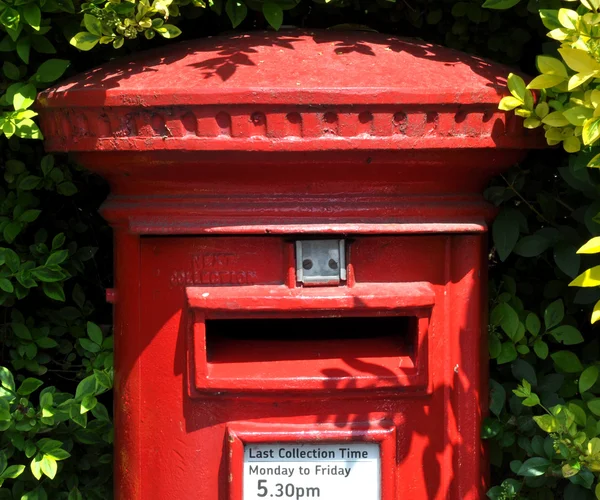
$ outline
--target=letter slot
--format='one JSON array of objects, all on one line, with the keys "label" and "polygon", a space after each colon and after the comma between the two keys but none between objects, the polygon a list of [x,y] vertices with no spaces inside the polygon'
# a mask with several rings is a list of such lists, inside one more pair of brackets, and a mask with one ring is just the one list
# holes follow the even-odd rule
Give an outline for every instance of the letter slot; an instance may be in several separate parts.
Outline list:
[{"label": "letter slot", "polygon": [[408,390],[423,389],[427,386],[427,332],[433,299],[432,287],[427,283],[363,284],[350,288],[343,287],[326,289],[289,289],[282,287],[254,287],[236,292],[231,290],[188,288],[188,301],[192,311],[193,362],[192,371],[197,391],[225,394],[264,391],[315,391],[342,392],[367,390],[376,391],[403,388]]}]

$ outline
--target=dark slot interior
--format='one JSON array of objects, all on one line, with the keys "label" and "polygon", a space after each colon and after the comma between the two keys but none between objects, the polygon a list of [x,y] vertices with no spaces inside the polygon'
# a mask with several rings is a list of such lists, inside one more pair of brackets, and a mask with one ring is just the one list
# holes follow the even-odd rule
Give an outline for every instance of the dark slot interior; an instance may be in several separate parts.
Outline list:
[{"label": "dark slot interior", "polygon": [[386,358],[402,356],[413,357],[415,352],[417,332],[417,318],[403,316],[371,317],[304,318],[284,319],[244,319],[206,320],[206,331],[207,361],[214,364],[225,363],[262,362],[358,358]]}]

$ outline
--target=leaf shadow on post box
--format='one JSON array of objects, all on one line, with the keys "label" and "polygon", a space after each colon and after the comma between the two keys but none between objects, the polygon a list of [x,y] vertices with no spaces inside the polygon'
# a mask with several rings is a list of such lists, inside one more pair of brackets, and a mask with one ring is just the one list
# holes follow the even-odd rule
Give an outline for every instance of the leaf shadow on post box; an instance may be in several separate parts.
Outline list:
[{"label": "leaf shadow on post box", "polygon": [[[472,71],[480,74],[489,80],[489,86],[501,90],[506,86],[506,79],[498,75],[498,64],[493,64],[483,58],[448,49],[442,49],[428,43],[365,31],[357,37],[357,32],[333,29],[325,30],[307,30],[296,29],[280,31],[276,39],[268,32],[253,32],[222,39],[212,37],[211,42],[205,46],[197,45],[196,50],[209,52],[213,56],[187,65],[201,70],[205,79],[217,77],[224,82],[230,79],[241,66],[259,66],[266,62],[262,47],[271,47],[289,50],[296,50],[295,42],[302,42],[301,36],[309,35],[318,47],[306,47],[306,42],[300,45],[301,55],[292,55],[303,62],[303,73],[308,65],[313,64],[321,71],[330,73],[330,56],[340,56],[352,53],[369,57],[362,59],[353,57],[352,65],[360,64],[360,60],[370,65],[369,58],[377,55],[373,48],[379,46],[384,50],[396,53],[405,52],[417,58],[429,59],[447,64],[465,64],[467,57]],[[299,77],[298,84],[302,86],[304,77]]]},{"label": "leaf shadow on post box", "polygon": [[[177,348],[171,360],[161,360],[160,366],[174,366],[174,376],[182,381],[177,391],[167,385],[170,377],[155,390],[167,390],[166,400],[176,401],[174,414],[179,415],[178,405],[182,402],[181,440],[185,435],[186,448],[215,451],[219,439],[219,477],[228,477],[230,451],[225,430],[233,422],[253,422],[275,430],[284,424],[312,430],[336,428],[363,435],[365,429],[393,426],[398,436],[395,465],[399,479],[423,473],[427,498],[435,498],[442,492],[455,491],[458,471],[473,477],[466,491],[463,476],[460,498],[468,498],[469,491],[479,492],[484,475],[481,464],[482,450],[476,448],[482,415],[479,406],[480,394],[486,394],[479,372],[484,372],[479,355],[482,300],[473,296],[470,304],[464,302],[480,284],[482,278],[473,270],[473,259],[477,258],[482,242],[474,244],[478,237],[421,236],[416,238],[372,238],[357,242],[351,249],[351,262],[358,267],[359,282],[350,287],[360,291],[363,285],[401,290],[405,279],[413,289],[415,277],[429,280],[436,292],[435,321],[429,336],[429,382],[415,391],[405,385],[414,372],[397,365],[386,365],[389,356],[398,355],[398,351],[382,352],[390,348],[389,337],[376,335],[373,327],[365,333],[384,347],[372,346],[363,358],[352,347],[356,338],[333,333],[327,338],[345,347],[338,351],[334,370],[322,369],[314,374],[314,351],[299,347],[302,333],[308,343],[321,332],[305,328],[305,320],[316,319],[308,307],[293,315],[296,300],[309,294],[343,294],[342,287],[282,290],[276,279],[272,285],[188,287],[168,296],[160,308],[147,312],[153,316],[152,324],[162,325],[158,346],[166,347],[177,331]],[[269,318],[268,312],[248,319],[247,309],[239,318],[234,313],[246,307],[244,300],[254,297],[254,307],[266,305],[263,290],[269,289],[271,297],[280,293],[289,314]],[[206,359],[215,386],[209,388],[194,372],[197,359],[190,364],[190,354],[200,331],[206,336],[210,354]],[[285,368],[279,371],[277,365],[297,367],[293,362],[304,360],[304,377],[319,381],[308,391],[286,390]],[[265,321],[287,321],[297,318],[301,331],[293,334],[286,330],[266,352],[250,344],[272,343]],[[361,300],[361,293],[347,309],[364,313],[374,307],[372,299]],[[345,317],[360,327],[360,320],[376,322],[377,317],[355,314]],[[260,248],[264,259],[271,259],[274,270],[280,267],[266,244]],[[442,255],[461,255],[457,263],[444,268]],[[280,390],[272,390],[266,375],[279,377]],[[170,442],[170,457],[177,461],[178,442]],[[253,370],[261,364],[269,370],[254,377]],[[237,382],[229,381],[227,372],[237,372]],[[192,310],[180,310],[186,296]],[[162,356],[171,350],[158,347],[155,356]],[[406,261],[392,265],[397,255],[402,255]],[[409,321],[396,324],[407,332]],[[414,310],[405,311],[409,318],[416,314]],[[242,328],[232,325],[232,321],[241,321]],[[358,384],[357,372],[365,375]],[[419,255],[425,246],[429,253]],[[385,275],[389,283],[380,283]],[[467,243],[451,243],[456,239]],[[221,499],[229,498],[223,491]]]},{"label": "leaf shadow on post box", "polygon": [[[451,425],[440,425],[439,413],[447,413],[446,420],[457,420],[454,413],[455,405],[440,407],[439,402],[448,400],[449,394],[460,394],[464,396],[468,390],[457,373],[453,370],[452,383],[441,385],[437,384],[429,390],[428,398],[420,397],[421,404],[411,404],[405,413],[397,407],[395,416],[392,412],[382,418],[379,423],[393,422],[398,430],[400,446],[396,450],[397,463],[410,462],[414,465],[415,456],[411,455],[413,440],[423,443],[419,454],[422,462],[420,470],[426,471],[426,480],[427,498],[437,498],[442,487],[449,491],[455,491],[457,477],[452,473],[457,472],[456,468],[444,468],[440,456],[448,453],[450,446],[462,446],[458,432],[453,431]],[[351,377],[357,370],[385,379],[388,384],[391,377],[398,377],[398,371],[403,373],[403,368],[399,367],[394,371],[375,363],[369,363],[357,358],[343,358],[343,360],[353,372],[338,369],[328,370],[323,373],[331,379],[325,384],[326,388],[339,387],[339,379],[347,378],[345,389],[353,388],[354,383]],[[359,427],[367,423],[376,424],[370,411],[355,413],[339,413],[334,416],[336,426],[343,428],[354,425]],[[471,449],[463,450],[465,454],[483,458],[482,451]],[[479,425],[476,421],[471,423],[475,432],[479,433]],[[373,382],[371,389],[376,393],[378,389],[378,382]],[[471,494],[477,495],[478,491],[473,484]],[[465,498],[469,492],[462,491]],[[462,330],[457,337],[462,338]],[[320,421],[324,423],[330,420],[325,419]],[[473,347],[468,346],[465,353]],[[409,429],[406,433],[402,428]]]}]

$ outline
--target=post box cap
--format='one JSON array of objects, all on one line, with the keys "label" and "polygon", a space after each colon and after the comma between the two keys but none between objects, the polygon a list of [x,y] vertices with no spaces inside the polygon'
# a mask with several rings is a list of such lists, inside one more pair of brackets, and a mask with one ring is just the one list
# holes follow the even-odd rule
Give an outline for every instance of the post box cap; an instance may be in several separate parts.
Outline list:
[{"label": "post box cap", "polygon": [[188,41],[108,63],[42,93],[39,102],[40,119],[49,151],[149,151],[154,150],[257,151],[374,150],[483,148],[522,149],[535,145],[517,119],[496,109],[506,89],[507,67],[440,46],[371,32],[284,30],[278,33],[256,32]]}]

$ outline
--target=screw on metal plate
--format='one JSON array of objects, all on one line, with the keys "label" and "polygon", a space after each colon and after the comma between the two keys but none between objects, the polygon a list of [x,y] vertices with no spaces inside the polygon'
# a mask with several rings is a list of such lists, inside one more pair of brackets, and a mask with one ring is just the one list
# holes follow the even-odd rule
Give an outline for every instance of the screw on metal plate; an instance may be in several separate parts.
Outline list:
[{"label": "screw on metal plate", "polygon": [[339,285],[341,281],[346,280],[345,245],[344,240],[300,240],[296,242],[296,265],[297,281],[302,283],[306,286],[314,286]]}]

